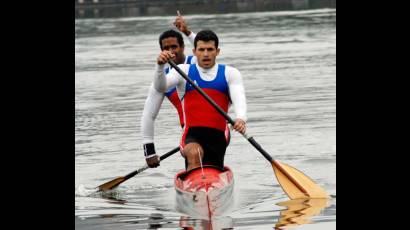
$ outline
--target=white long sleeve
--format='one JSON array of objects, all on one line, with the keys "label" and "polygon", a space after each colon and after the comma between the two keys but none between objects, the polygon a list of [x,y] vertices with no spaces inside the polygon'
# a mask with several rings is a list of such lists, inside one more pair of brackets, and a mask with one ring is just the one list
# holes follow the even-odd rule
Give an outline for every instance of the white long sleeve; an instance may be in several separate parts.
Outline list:
[{"label": "white long sleeve", "polygon": [[153,143],[154,143],[154,122],[158,114],[164,98],[164,93],[159,92],[154,88],[153,84],[151,84],[146,101],[145,102],[141,120],[141,128],[142,144]]},{"label": "white long sleeve", "polygon": [[194,42],[196,35],[195,33],[191,31],[190,35],[188,36],[187,36],[190,43],[194,48]]},{"label": "white long sleeve", "polygon": [[226,66],[225,72],[225,76],[226,76],[229,88],[229,91],[232,102],[236,116],[236,118],[239,118],[246,122],[247,120],[247,108],[245,91],[241,74],[240,73],[237,69],[229,66]]},{"label": "white long sleeve", "polygon": [[153,83],[154,87],[157,91],[165,93],[167,88],[166,86],[166,82],[164,70],[164,65],[160,65],[156,64],[156,68],[154,77],[154,81]]},{"label": "white long sleeve", "polygon": [[[157,91],[165,93],[169,88],[177,86],[177,88],[180,92],[184,87],[185,79],[180,76],[179,74],[174,68],[170,70],[168,74],[165,77],[164,71],[159,70],[164,67],[162,66],[164,65],[157,65],[157,69],[154,78],[154,86]],[[189,69],[190,65],[186,64],[181,64],[177,66],[183,71],[183,72],[187,74]]]}]

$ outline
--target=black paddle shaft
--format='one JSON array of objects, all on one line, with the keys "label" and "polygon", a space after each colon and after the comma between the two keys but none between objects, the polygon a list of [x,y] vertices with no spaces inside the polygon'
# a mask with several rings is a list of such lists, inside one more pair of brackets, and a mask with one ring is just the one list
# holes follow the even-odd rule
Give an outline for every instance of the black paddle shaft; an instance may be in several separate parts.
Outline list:
[{"label": "black paddle shaft", "polygon": [[[223,110],[199,87],[175,64],[172,60],[168,60],[169,64],[174,68],[175,68],[178,73],[186,80],[213,106],[232,126],[233,125],[235,124],[234,120]],[[247,137],[249,136],[245,133],[246,134],[242,134],[268,161],[272,162],[273,158],[255,141],[253,137]]]},{"label": "black paddle shaft", "polygon": [[[180,147],[179,146],[170,151],[160,156],[160,161],[164,160],[165,159],[170,156],[179,151]],[[146,170],[149,167],[145,166],[147,167],[144,167],[140,169],[134,171],[130,173],[125,176],[124,177],[125,181],[126,180],[134,176],[139,173],[141,173],[141,172]]]}]

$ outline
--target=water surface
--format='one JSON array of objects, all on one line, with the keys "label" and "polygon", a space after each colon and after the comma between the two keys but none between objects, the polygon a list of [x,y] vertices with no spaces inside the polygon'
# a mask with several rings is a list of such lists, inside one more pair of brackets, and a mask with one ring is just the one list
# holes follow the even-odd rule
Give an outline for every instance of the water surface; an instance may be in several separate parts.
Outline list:
[{"label": "water surface", "polygon": [[[243,76],[248,106],[248,131],[275,159],[301,170],[331,194],[332,198],[323,209],[316,210],[318,203],[303,201],[288,204],[288,199],[277,182],[269,162],[240,135],[234,132],[224,162],[233,169],[235,180],[235,204],[231,213],[212,224],[213,228],[256,229],[270,229],[281,226],[291,226],[295,229],[335,229],[336,213],[336,11],[329,9],[320,10],[215,15],[193,15],[185,17],[191,29],[196,32],[202,29],[212,29],[219,35],[221,52],[217,62],[237,67]],[[153,77],[156,58],[160,51],[158,41],[159,34],[170,28],[174,17],[140,17],[117,19],[81,19],[75,21],[75,204],[76,229],[176,229],[193,225],[197,229],[208,229],[211,223],[203,220],[192,219],[176,211],[173,177],[185,164],[178,153],[163,161],[160,168],[150,169],[122,184],[114,193],[87,195],[85,191],[119,176],[123,176],[143,166],[145,162],[141,143],[140,120],[145,99]],[[164,101],[155,126],[155,146],[160,155],[178,146],[181,132],[175,110],[168,101]],[[192,47],[186,38],[186,53],[191,54]]]}]

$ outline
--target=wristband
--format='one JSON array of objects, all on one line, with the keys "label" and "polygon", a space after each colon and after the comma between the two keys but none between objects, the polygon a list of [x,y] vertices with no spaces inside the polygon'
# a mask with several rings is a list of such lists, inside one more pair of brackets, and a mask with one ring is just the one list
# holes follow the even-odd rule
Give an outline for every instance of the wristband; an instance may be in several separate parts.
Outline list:
[{"label": "wristband", "polygon": [[144,154],[146,158],[151,157],[151,156],[156,154],[155,149],[154,143],[148,143],[143,145],[144,150]]}]

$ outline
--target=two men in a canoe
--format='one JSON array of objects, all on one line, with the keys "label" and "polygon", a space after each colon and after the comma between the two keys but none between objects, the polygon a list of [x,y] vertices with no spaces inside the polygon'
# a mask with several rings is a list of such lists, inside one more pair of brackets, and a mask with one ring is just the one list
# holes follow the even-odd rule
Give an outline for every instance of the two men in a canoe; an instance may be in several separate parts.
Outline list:
[{"label": "two men in a canoe", "polygon": [[[226,137],[227,125],[225,118],[218,113],[192,86],[183,79],[175,69],[170,69],[165,66],[170,58],[179,65],[180,69],[193,80],[226,112],[232,102],[236,115],[234,129],[243,134],[246,129],[246,99],[241,74],[236,68],[216,63],[216,59],[220,51],[218,47],[219,41],[217,35],[209,30],[203,30],[196,35],[194,41],[193,58],[187,57],[183,54],[183,45],[177,36],[164,39],[165,35],[160,37],[161,52],[157,59],[157,64],[154,82],[150,90],[150,94],[145,105],[142,123],[143,134],[147,134],[147,125],[153,126],[153,122],[161,104],[165,93],[180,113],[180,122],[184,129],[180,145],[182,154],[185,158],[187,171],[202,165],[212,165],[220,168],[224,167],[224,157],[229,138]],[[143,136],[144,142],[144,150],[149,167],[155,167],[160,164],[154,148],[152,131],[152,136]],[[151,116],[151,122],[145,123],[144,118],[148,116],[147,108],[154,112],[155,116]],[[149,99],[156,93],[158,103],[151,104],[153,100]],[[178,28],[183,28],[184,24],[175,23]]]}]

